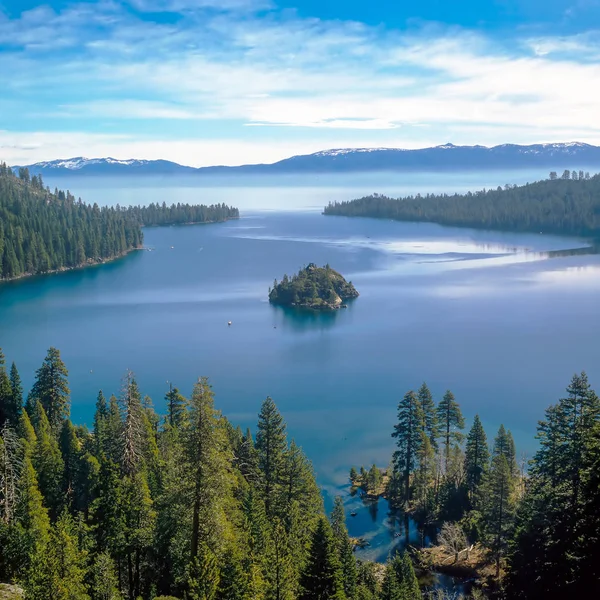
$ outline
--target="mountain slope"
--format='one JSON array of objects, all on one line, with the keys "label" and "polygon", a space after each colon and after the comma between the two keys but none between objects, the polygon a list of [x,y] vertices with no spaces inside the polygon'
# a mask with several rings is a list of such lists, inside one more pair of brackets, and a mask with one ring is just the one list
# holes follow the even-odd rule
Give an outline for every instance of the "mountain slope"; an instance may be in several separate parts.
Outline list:
[{"label": "mountain slope", "polygon": [[567,168],[600,168],[600,147],[577,142],[563,143],[539,144],[524,146],[512,144],[505,144],[493,147],[477,146],[457,146],[450,144],[420,149],[374,148],[345,148],[322,151],[307,155],[298,155],[270,164],[256,164],[231,167],[221,166],[194,168],[163,160],[119,160],[112,158],[87,159],[82,157],[44,162],[28,165],[30,172],[45,175],[170,175],[193,174],[201,175],[220,174],[286,174],[385,171],[417,171],[474,170],[536,168],[562,169]]}]

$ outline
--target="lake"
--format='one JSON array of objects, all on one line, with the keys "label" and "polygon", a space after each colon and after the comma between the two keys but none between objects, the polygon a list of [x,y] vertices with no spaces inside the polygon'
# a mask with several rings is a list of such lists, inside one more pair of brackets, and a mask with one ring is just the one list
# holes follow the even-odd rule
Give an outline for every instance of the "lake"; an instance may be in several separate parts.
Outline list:
[{"label": "lake", "polygon": [[[548,405],[560,398],[573,372],[587,370],[593,385],[600,387],[599,349],[600,259],[597,255],[548,256],[550,250],[568,250],[586,245],[582,241],[545,235],[490,232],[378,220],[326,217],[310,207],[321,206],[330,199],[348,199],[366,191],[402,192],[408,189],[403,181],[326,186],[311,185],[211,188],[136,185],[116,180],[86,190],[89,180],[69,187],[88,200],[114,204],[156,200],[225,201],[244,208],[241,219],[222,224],[145,229],[145,245],[153,251],[138,251],[108,265],[0,285],[0,342],[9,361],[15,360],[28,388],[50,345],[58,346],[70,371],[73,421],[91,424],[97,390],[118,394],[126,368],[135,371],[143,393],[150,395],[160,411],[170,381],[188,394],[197,376],[208,375],[214,387],[217,405],[235,424],[254,427],[261,402],[270,394],[287,420],[289,436],[295,438],[314,463],[319,482],[329,496],[345,489],[349,466],[386,465],[394,448],[391,435],[397,402],[407,390],[427,381],[437,400],[450,387],[469,422],[479,412],[490,439],[502,422],[514,432],[519,453],[535,451],[535,426]],[[267,292],[274,279],[294,272],[307,263],[329,264],[354,283],[361,295],[345,310],[325,314],[295,313],[268,305]],[[381,530],[376,546],[393,541],[393,529]],[[375,528],[381,528],[387,510],[380,506]],[[444,182],[431,180],[424,190],[439,189]],[[516,180],[495,173],[501,183]],[[289,210],[256,210],[260,208],[284,207]]]}]

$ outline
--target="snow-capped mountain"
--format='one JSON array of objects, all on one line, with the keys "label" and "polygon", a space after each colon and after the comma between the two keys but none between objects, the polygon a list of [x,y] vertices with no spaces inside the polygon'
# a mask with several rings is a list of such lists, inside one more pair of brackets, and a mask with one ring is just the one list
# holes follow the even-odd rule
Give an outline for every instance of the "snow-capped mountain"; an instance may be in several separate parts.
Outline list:
[{"label": "snow-capped mountain", "polygon": [[547,168],[552,170],[577,169],[600,170],[600,147],[578,142],[527,145],[505,144],[492,147],[476,146],[459,146],[448,143],[434,147],[418,149],[384,148],[341,148],[325,150],[307,155],[298,155],[270,164],[256,164],[233,167],[222,166],[194,168],[163,160],[147,160],[103,158],[88,159],[80,157],[36,163],[28,166],[30,172],[45,175],[147,175],[214,174],[288,174],[382,171],[418,172],[456,170],[480,170],[534,168]]},{"label": "snow-capped mountain", "polygon": [[116,159],[111,157],[103,158],[95,158],[76,157],[72,158],[40,162],[27,166],[32,174],[40,173],[44,175],[110,175],[121,174],[125,175],[136,174],[175,174],[191,172],[197,172],[194,168],[183,166],[173,162],[162,160]]}]

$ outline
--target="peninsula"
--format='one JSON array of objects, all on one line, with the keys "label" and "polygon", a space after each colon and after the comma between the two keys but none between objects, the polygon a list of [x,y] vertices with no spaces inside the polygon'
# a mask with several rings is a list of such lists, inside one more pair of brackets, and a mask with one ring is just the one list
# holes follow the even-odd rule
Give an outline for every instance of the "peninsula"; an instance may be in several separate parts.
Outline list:
[{"label": "peninsula", "polygon": [[359,294],[351,282],[347,282],[341,274],[327,265],[318,268],[314,263],[310,263],[290,278],[286,274],[279,284],[276,279],[273,286],[269,291],[269,301],[275,305],[324,310],[333,310],[344,306],[343,301],[358,297]]}]

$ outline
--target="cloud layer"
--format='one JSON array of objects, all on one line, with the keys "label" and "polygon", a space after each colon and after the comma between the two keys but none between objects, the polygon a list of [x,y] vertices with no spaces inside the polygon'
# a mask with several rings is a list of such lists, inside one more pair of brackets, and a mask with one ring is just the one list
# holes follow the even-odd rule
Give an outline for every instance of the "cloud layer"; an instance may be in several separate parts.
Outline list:
[{"label": "cloud layer", "polygon": [[358,21],[335,21],[299,17],[295,11],[281,10],[267,0],[130,0],[126,3],[104,0],[71,5],[60,11],[44,5],[12,18],[0,14],[0,69],[8,74],[0,102],[0,158],[14,163],[96,152],[121,157],[166,158],[193,165],[266,161],[327,147],[379,145],[413,147],[445,142],[494,144],[503,142],[580,141],[600,143],[600,124],[597,119],[600,90],[600,30],[591,29],[568,36],[554,37],[523,29],[518,34],[492,36],[456,27],[426,23],[401,29],[369,26]]}]

